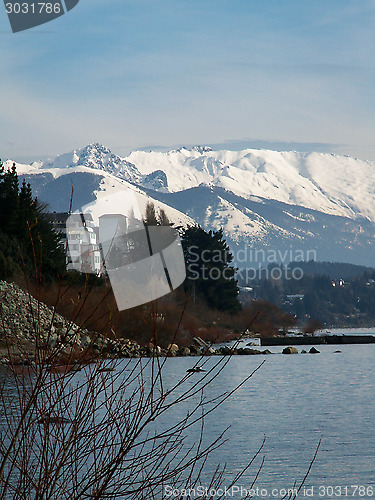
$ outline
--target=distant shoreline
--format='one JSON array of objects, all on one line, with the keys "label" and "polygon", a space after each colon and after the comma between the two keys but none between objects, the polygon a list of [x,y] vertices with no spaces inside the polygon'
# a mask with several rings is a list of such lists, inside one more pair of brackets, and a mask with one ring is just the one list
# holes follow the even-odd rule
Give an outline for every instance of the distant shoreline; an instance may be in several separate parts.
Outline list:
[{"label": "distant shoreline", "polygon": [[260,342],[262,346],[291,345],[338,345],[351,344],[355,345],[362,344],[370,344],[375,343],[375,334],[362,335],[356,334],[349,335],[345,334],[338,335],[332,334],[327,334],[323,335],[290,335],[274,337],[261,337]]}]

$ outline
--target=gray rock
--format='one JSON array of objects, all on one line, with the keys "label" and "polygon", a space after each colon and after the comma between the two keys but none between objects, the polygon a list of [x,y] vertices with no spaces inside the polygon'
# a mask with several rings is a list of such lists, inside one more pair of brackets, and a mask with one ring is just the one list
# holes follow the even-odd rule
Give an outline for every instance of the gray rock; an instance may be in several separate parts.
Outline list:
[{"label": "gray rock", "polygon": [[261,351],[259,350],[247,348],[241,348],[237,349],[239,355],[257,355],[261,354]]},{"label": "gray rock", "polygon": [[59,340],[53,335],[62,333],[64,336],[67,332],[67,326],[72,330],[74,335],[79,329],[79,327],[65,320],[61,315],[54,313],[53,309],[42,303],[37,301],[34,297],[13,283],[0,281],[0,300],[3,309],[2,320],[2,333],[18,338],[20,340],[28,340],[32,341],[37,338],[53,343]]},{"label": "gray rock", "polygon": [[190,353],[193,355],[198,355],[200,354],[200,350],[197,346],[193,345],[189,347]]},{"label": "gray rock", "polygon": [[162,351],[161,347],[157,345],[158,346],[155,346],[152,350],[152,354],[156,354],[154,355],[159,356],[162,354]]},{"label": "gray rock", "polygon": [[80,341],[81,344],[84,348],[89,346],[91,343],[91,338],[87,335],[82,335]]},{"label": "gray rock", "polygon": [[205,351],[206,356],[207,355],[214,355],[216,354],[216,350],[214,348],[210,347]]},{"label": "gray rock", "polygon": [[48,345],[51,347],[53,347],[59,342],[60,338],[57,334],[51,334],[48,341]]},{"label": "gray rock", "polygon": [[225,346],[225,347],[220,348],[220,350],[221,354],[226,355],[235,355],[239,354],[239,349],[233,349]]},{"label": "gray rock", "polygon": [[169,344],[167,350],[174,353],[174,355],[175,353],[176,355],[179,350],[179,346],[177,344],[173,343],[174,344]]}]

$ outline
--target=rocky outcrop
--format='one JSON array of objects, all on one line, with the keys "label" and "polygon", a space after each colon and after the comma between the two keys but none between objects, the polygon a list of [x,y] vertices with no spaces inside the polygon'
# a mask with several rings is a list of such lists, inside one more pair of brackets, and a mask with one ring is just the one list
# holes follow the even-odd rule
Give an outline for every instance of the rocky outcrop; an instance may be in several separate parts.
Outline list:
[{"label": "rocky outcrop", "polygon": [[72,344],[88,337],[90,332],[67,320],[57,313],[51,308],[39,301],[19,287],[13,283],[0,281],[0,339],[4,340],[6,338],[13,342],[22,341],[38,341],[46,342],[51,346],[57,343]]},{"label": "rocky outcrop", "polygon": [[261,354],[261,351],[254,349],[248,348],[244,347],[246,348],[241,348],[237,349],[237,353],[240,355],[256,355]]}]

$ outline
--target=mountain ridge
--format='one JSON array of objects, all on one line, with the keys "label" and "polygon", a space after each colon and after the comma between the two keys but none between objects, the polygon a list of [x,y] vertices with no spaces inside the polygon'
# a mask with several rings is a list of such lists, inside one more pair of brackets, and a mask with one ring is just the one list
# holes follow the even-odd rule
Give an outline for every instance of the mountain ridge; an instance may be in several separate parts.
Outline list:
[{"label": "mountain ridge", "polygon": [[35,162],[30,165],[16,165],[20,176],[28,179],[52,207],[57,206],[58,184],[64,185],[65,192],[69,179],[76,182],[76,191],[91,202],[104,192],[109,193],[127,186],[144,193],[152,200],[164,204],[163,208],[170,207],[177,213],[185,214],[207,229],[223,227],[225,235],[234,251],[249,244],[266,248],[299,248],[304,251],[316,250],[319,260],[326,260],[333,256],[343,262],[349,262],[374,266],[375,246],[375,162],[322,153],[279,152],[268,150],[214,151],[204,146],[161,152],[134,151],[123,159],[104,146],[95,143],[43,162]]},{"label": "mountain ridge", "polygon": [[73,168],[79,166],[105,171],[134,184],[161,191],[175,192],[203,184],[221,187],[243,197],[257,196],[318,210],[325,212],[354,218],[358,215],[369,218],[375,222],[375,162],[370,160],[361,160],[345,156],[323,153],[300,153],[292,151],[278,152],[280,151],[247,149],[242,151],[213,151],[210,147],[196,146],[189,149],[183,148],[166,152],[156,152],[134,151],[124,158],[111,152],[108,148],[96,142],[85,147],[58,156],[54,159],[30,164],[39,170],[61,168]]}]

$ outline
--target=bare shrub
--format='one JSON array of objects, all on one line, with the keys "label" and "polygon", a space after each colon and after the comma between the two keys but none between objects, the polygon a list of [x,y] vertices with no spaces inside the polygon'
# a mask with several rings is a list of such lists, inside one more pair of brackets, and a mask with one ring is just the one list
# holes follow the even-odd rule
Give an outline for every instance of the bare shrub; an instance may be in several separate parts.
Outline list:
[{"label": "bare shrub", "polygon": [[[220,445],[223,434],[211,443],[203,445],[204,418],[230,395],[232,390],[210,401],[204,399],[205,389],[216,378],[227,362],[227,358],[220,358],[198,381],[192,381],[187,373],[173,386],[166,384],[162,375],[164,361],[157,358],[121,361],[121,365],[115,361],[104,364],[100,361],[86,365],[65,366],[59,371],[54,363],[48,363],[43,353],[35,365],[18,367],[10,363],[2,379],[0,406],[1,422],[0,461],[0,498],[28,499],[131,498],[164,498],[163,488],[165,484],[180,488],[199,481],[203,466],[210,452]],[[201,436],[198,443],[186,447],[184,440],[189,429],[197,424],[201,425]],[[173,418],[174,407],[190,402],[190,408],[182,420]],[[221,485],[223,477],[218,470],[211,480]]]}]

